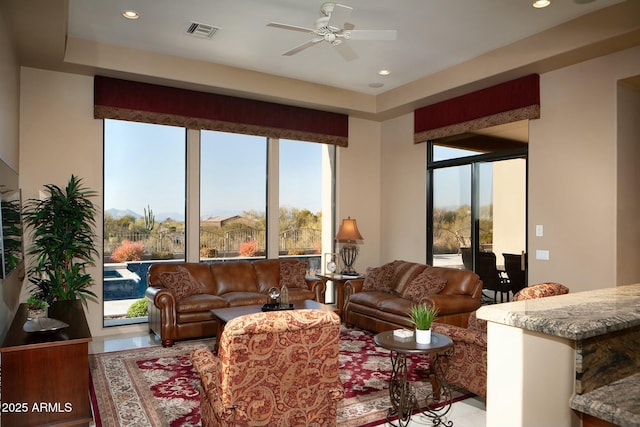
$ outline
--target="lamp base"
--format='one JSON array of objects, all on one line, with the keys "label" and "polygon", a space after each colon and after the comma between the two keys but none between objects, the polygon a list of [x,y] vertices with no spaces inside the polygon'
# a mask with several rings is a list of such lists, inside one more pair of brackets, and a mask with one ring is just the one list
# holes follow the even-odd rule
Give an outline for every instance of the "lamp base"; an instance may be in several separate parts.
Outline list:
[{"label": "lamp base", "polygon": [[343,275],[352,275],[357,276],[358,274],[352,267],[356,259],[358,253],[358,249],[356,245],[352,244],[346,244],[340,249],[340,254],[345,267],[344,268],[341,273]]}]

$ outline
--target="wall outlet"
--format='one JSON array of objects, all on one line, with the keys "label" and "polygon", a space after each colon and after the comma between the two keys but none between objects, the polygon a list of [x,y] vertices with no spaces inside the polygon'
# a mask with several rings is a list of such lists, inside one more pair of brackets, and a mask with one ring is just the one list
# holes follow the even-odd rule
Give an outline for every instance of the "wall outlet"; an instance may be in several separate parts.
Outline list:
[{"label": "wall outlet", "polygon": [[542,237],[544,233],[543,229],[543,225],[536,225],[535,228],[536,237]]},{"label": "wall outlet", "polygon": [[549,251],[547,250],[536,250],[536,259],[539,260],[549,260]]}]

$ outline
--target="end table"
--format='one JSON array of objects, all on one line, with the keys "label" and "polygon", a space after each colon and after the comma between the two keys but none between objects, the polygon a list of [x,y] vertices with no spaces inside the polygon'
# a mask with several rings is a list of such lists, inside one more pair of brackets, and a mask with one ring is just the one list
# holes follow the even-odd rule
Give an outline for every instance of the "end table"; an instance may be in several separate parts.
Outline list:
[{"label": "end table", "polygon": [[419,409],[418,400],[410,383],[407,379],[408,375],[406,356],[410,354],[423,354],[429,357],[429,367],[432,392],[425,397],[426,408],[421,412],[433,421],[430,425],[452,427],[453,423],[445,418],[451,407],[452,392],[444,377],[444,367],[440,359],[453,349],[453,343],[450,338],[442,334],[431,332],[431,344],[418,344],[415,340],[415,334],[409,338],[401,338],[394,336],[393,331],[386,331],[375,335],[374,340],[376,344],[390,351],[392,370],[389,386],[389,393],[392,406],[388,411],[387,420],[391,425],[396,425],[389,419],[397,414],[399,427],[408,427],[413,411]]},{"label": "end table", "polygon": [[344,301],[344,287],[346,282],[350,280],[361,279],[365,276],[346,276],[339,274],[322,274],[316,273],[316,277],[322,280],[326,283],[327,281],[331,281],[334,285],[335,289],[334,290],[336,308],[337,308],[338,315],[342,318],[343,313]]}]

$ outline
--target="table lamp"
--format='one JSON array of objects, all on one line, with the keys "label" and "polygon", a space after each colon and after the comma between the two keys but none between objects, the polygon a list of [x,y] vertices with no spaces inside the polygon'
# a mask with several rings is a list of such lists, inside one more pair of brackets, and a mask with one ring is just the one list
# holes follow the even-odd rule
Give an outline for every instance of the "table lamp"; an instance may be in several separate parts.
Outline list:
[{"label": "table lamp", "polygon": [[340,274],[347,275],[352,275],[357,276],[358,274],[352,267],[358,254],[358,248],[356,244],[356,240],[364,240],[357,227],[356,220],[349,217],[347,219],[343,219],[335,239],[340,242],[345,242],[340,251],[340,255],[345,267]]}]

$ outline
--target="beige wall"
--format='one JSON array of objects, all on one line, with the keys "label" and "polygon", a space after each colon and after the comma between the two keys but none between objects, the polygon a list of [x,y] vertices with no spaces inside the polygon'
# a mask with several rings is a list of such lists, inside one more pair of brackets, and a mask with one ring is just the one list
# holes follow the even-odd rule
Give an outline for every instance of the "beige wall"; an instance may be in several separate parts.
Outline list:
[{"label": "beige wall", "polygon": [[354,266],[355,270],[360,273],[364,273],[367,267],[380,265],[380,232],[381,222],[380,207],[381,203],[380,188],[381,177],[380,172],[381,159],[380,140],[381,125],[377,122],[350,117],[349,122],[349,148],[338,148],[336,182],[337,180],[336,199],[336,232],[342,219],[348,217],[355,218],[363,240],[359,245],[359,254]]},{"label": "beige wall", "polygon": [[504,263],[503,253],[520,254],[522,250],[526,251],[526,161],[522,159],[514,159],[493,163],[493,251],[496,255],[499,266]]},{"label": "beige wall", "polygon": [[[541,75],[541,119],[530,121],[529,176],[529,284],[552,280],[563,283],[574,291],[616,286],[617,190],[617,80],[640,74],[640,48],[637,47]],[[536,260],[534,255],[537,249],[550,250],[550,261]],[[535,224],[544,225],[544,237],[535,237]],[[636,258],[640,250],[639,243],[634,242]]]},{"label": "beige wall", "polygon": [[388,262],[397,259],[418,262],[426,262],[426,144],[413,144],[413,114],[406,114],[383,123],[381,155],[381,202],[380,209],[382,213],[381,243],[380,252],[381,262]]},{"label": "beige wall", "polygon": [[625,84],[619,84],[617,92],[618,98],[617,106],[618,114],[618,143],[617,160],[618,164],[617,175],[617,245],[616,249],[617,261],[617,277],[616,284],[621,285],[640,282],[640,263],[638,259],[640,240],[640,199],[639,195],[640,169],[638,163],[640,156],[640,89],[630,87]]},{"label": "beige wall", "polygon": [[[82,177],[86,186],[99,191],[100,195],[94,200],[98,207],[98,241],[102,241],[102,164],[103,160],[102,147],[102,121],[93,119],[93,78],[89,77],[22,67],[21,74],[20,156],[21,184],[24,198],[37,198],[43,184],[52,183],[61,186],[65,185],[72,174]],[[102,328],[101,299],[88,305],[88,321],[93,335],[100,335]],[[98,295],[102,295],[101,264],[98,259],[98,266],[88,270],[99,284],[91,289]]]},{"label": "beige wall", "polygon": [[[2,10],[0,8],[0,159],[16,172],[19,172],[19,69],[16,55],[12,47]],[[4,340],[4,337],[19,303],[19,296],[22,285],[20,278],[23,274],[16,272],[4,280],[0,279],[0,341]]]}]

